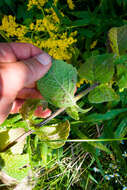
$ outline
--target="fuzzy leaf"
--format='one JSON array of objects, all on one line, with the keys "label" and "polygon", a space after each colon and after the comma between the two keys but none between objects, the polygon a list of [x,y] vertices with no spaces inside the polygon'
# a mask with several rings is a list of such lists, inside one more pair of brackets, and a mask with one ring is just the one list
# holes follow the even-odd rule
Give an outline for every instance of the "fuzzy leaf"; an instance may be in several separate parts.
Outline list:
[{"label": "fuzzy leaf", "polygon": [[82,113],[86,113],[92,109],[92,107],[85,109],[80,108],[78,105],[77,105],[70,107],[66,109],[67,114],[71,117],[76,120],[79,120],[79,117],[78,112]]},{"label": "fuzzy leaf", "polygon": [[76,120],[79,120],[79,116],[78,111],[76,106],[71,106],[73,107],[70,107],[66,109],[66,113],[71,117]]},{"label": "fuzzy leaf", "polygon": [[44,126],[46,127],[41,128],[37,131],[36,132],[41,140],[47,140],[47,142],[45,142],[49,145],[48,146],[54,149],[61,147],[66,143],[64,142],[57,141],[55,142],[48,142],[48,140],[65,140],[67,139],[69,135],[70,127],[69,121],[65,121],[64,123],[58,123],[54,125],[48,126]]},{"label": "fuzzy leaf", "polygon": [[111,101],[118,100],[119,97],[112,88],[107,86],[108,85],[101,85],[99,86],[94,89],[89,93],[88,98],[91,103],[99,103]]},{"label": "fuzzy leaf", "polygon": [[93,82],[105,83],[109,82],[112,78],[114,73],[113,55],[111,54],[104,54],[102,55],[93,56],[89,58],[88,58],[86,62],[83,64],[81,66],[79,70],[79,76],[82,78],[86,78],[84,79],[89,80]]},{"label": "fuzzy leaf", "polygon": [[56,106],[57,107],[63,108],[64,107],[70,107],[74,105],[75,105],[74,94],[76,84],[77,80],[77,72],[75,68],[71,65],[66,63],[66,62],[58,60],[53,60],[52,66],[46,75],[40,79],[37,83],[37,86],[43,97],[50,103]]},{"label": "fuzzy leaf", "polygon": [[113,52],[114,53],[119,56],[120,55],[122,55],[126,53],[127,49],[127,25],[123,25],[125,26],[118,27],[114,27],[109,30],[108,36],[109,40],[109,44]]},{"label": "fuzzy leaf", "polygon": [[2,167],[2,171],[3,171],[8,175],[14,178],[18,181],[20,181],[25,177],[28,175],[28,171],[30,170],[30,166],[28,166],[29,162],[29,158],[28,154],[18,155],[13,155],[5,153],[1,153],[0,156],[0,160],[1,158],[4,162],[4,166]]}]

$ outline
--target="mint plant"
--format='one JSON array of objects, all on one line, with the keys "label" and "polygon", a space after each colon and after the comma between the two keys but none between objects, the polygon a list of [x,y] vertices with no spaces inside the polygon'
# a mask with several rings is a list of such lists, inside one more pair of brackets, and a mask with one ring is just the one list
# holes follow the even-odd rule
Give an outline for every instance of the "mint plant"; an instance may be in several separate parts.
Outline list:
[{"label": "mint plant", "polygon": [[[112,52],[99,55],[95,55],[88,58],[86,60],[79,68],[78,71],[71,65],[61,60],[53,60],[52,66],[46,75],[37,82],[37,86],[42,95],[45,99],[45,101],[39,100],[27,100],[24,104],[20,110],[21,115],[26,124],[26,126],[23,122],[23,126],[27,131],[27,135],[34,133],[40,141],[44,141],[49,148],[56,149],[62,147],[67,139],[68,138],[71,126],[68,120],[61,122],[57,122],[54,124],[47,124],[42,128],[36,127],[37,122],[35,122],[35,118],[33,116],[34,111],[38,105],[44,105],[44,106],[48,103],[53,105],[58,108],[59,114],[64,111],[72,118],[76,120],[80,120],[80,116],[83,118],[81,123],[88,123],[92,121],[95,124],[103,119],[107,121],[110,117],[112,118],[121,113],[126,111],[126,108],[109,112],[104,115],[102,114],[93,113],[91,116],[84,116],[84,114],[91,110],[95,106],[102,103],[107,102],[114,102],[116,103],[120,101],[120,91],[127,88],[127,76],[126,72],[127,66],[126,45],[123,44],[124,38],[127,38],[127,26],[123,26],[118,28],[114,28],[109,31],[108,36],[109,44]],[[13,177],[16,179],[15,175],[15,171],[12,171],[10,161],[7,165],[7,159],[11,152],[11,159],[14,159],[16,163],[23,158],[24,162],[20,167],[24,168],[24,163],[28,162],[28,154],[18,155],[16,154],[15,150],[10,149],[6,148],[6,144],[11,143],[9,136],[8,131],[0,133],[0,137],[5,143],[0,143],[0,147],[1,151],[8,150],[7,153],[1,153],[1,158],[5,163],[2,168],[8,175]],[[85,90],[81,91],[78,95],[75,96],[76,85],[78,77],[83,78],[87,82]],[[95,144],[94,142],[89,142],[87,146],[99,148],[101,150],[102,150],[111,155],[112,153],[110,149],[100,142]],[[125,124],[121,129],[121,124],[116,131],[115,138],[124,137],[126,133],[126,129]],[[9,122],[15,124],[15,120],[18,123],[21,118],[16,116],[16,118],[11,120],[11,119],[7,121],[3,124],[10,125]],[[22,176],[18,175],[17,178],[19,181],[28,174],[29,168],[25,168]],[[77,131],[79,137],[89,140],[88,136],[81,133],[77,128],[72,131]],[[88,98],[89,108],[83,108],[86,107],[85,102],[83,96],[88,94]],[[76,102],[83,98],[83,105],[81,108]],[[23,152],[24,142],[20,144],[21,150]],[[111,140],[108,133],[107,134],[106,138]],[[122,34],[121,30],[124,30],[123,35]],[[16,168],[20,168],[18,164]],[[122,158],[120,162],[123,162]],[[101,137],[103,138],[103,133]],[[13,141],[13,136],[11,140]],[[81,115],[78,113],[81,112]],[[17,133],[19,134],[17,129]],[[111,134],[113,135],[113,131]],[[122,137],[120,136],[122,133]],[[12,146],[8,146],[9,148]],[[120,155],[119,158],[120,161]]]}]

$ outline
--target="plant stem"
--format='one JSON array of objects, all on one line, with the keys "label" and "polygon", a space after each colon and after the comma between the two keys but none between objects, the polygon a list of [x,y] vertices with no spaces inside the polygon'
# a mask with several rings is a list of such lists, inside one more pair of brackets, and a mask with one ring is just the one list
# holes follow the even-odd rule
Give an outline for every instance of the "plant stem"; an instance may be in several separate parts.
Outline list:
[{"label": "plant stem", "polygon": [[[6,146],[2,151],[1,149],[1,152],[5,152],[6,151],[16,144],[22,141],[28,136],[34,132],[36,131],[34,130],[30,130],[26,132],[21,135],[13,141]],[[61,108],[59,109],[50,116],[43,121],[37,124],[35,124],[35,127],[41,127],[46,124],[52,119],[57,116],[64,111],[65,111],[66,108]],[[98,86],[98,84],[94,84],[94,85],[88,88],[77,95],[75,96],[75,100],[77,101],[82,98],[82,97],[86,95],[97,86]],[[68,141],[66,140],[66,142],[70,142]],[[72,142],[74,142],[73,139]],[[87,139],[86,141],[88,141]]]},{"label": "plant stem", "polygon": [[[37,127],[41,127],[47,123],[52,119],[57,116],[64,111],[65,111],[66,108],[61,108],[59,109],[50,116],[43,121],[35,125]],[[97,86],[98,86],[98,84],[94,84],[94,85],[88,88],[77,95],[75,97],[76,102],[82,98],[82,97],[86,95]]]},{"label": "plant stem", "polygon": [[92,90],[96,87],[98,86],[98,84],[94,84],[94,85],[88,88],[80,93],[76,96],[75,97],[76,102],[77,101],[82,98],[82,97],[86,95]]}]

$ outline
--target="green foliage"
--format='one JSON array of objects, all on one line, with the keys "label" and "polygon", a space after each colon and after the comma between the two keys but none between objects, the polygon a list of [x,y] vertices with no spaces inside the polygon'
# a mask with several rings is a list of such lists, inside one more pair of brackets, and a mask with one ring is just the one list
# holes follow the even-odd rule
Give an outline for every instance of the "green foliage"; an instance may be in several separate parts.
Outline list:
[{"label": "green foliage", "polygon": [[18,181],[20,181],[25,177],[28,175],[28,171],[30,170],[29,162],[29,158],[28,154],[18,155],[13,155],[5,153],[1,153],[0,156],[1,158],[0,159],[3,159],[4,163],[4,165],[2,169],[2,171],[3,171],[8,175],[14,178]]},{"label": "green foliage", "polygon": [[112,79],[114,72],[113,55],[111,54],[104,54],[102,55],[92,56],[89,58],[87,60],[84,64],[82,64],[79,70],[79,76],[86,79],[86,80],[91,81],[95,83],[97,82],[102,83],[106,83],[110,81]]},{"label": "green foliage", "polygon": [[78,111],[76,106],[73,106],[68,108],[67,107],[66,112],[67,114],[76,120],[79,120],[79,116]]},{"label": "green foliage", "polygon": [[33,114],[35,110],[37,107],[37,106],[44,105],[42,104],[43,100],[42,101],[37,99],[29,99],[27,100],[26,100],[22,107],[21,106],[20,112],[22,116],[22,117],[25,121],[29,120],[30,122],[32,120]]},{"label": "green foliage", "polygon": [[[36,130],[36,132],[41,140],[44,141],[42,140],[46,141],[44,140],[48,141],[46,142],[48,145],[50,147],[54,149],[59,148],[65,144],[65,142],[61,142],[60,140],[66,140],[68,138],[70,129],[70,125],[68,121],[63,122],[65,123],[58,123],[50,126],[46,126],[38,130]],[[53,140],[56,140],[56,142],[53,142]]]},{"label": "green foliage", "polygon": [[126,115],[127,109],[127,108],[123,108],[121,109],[115,109],[108,111],[107,112],[102,114],[100,113],[92,113],[87,116],[84,118],[82,119],[86,122],[91,123],[93,124],[106,121],[107,120],[114,120],[116,116],[117,118],[121,113],[125,113]]},{"label": "green foliage", "polygon": [[110,101],[119,100],[119,97],[112,88],[106,85],[101,85],[97,87],[95,89],[89,93],[88,98],[91,103],[101,103]]},{"label": "green foliage", "polygon": [[[24,131],[25,133],[24,128],[18,128],[14,129],[6,130],[1,130],[0,133],[0,140],[1,138],[0,145],[0,152],[2,152],[2,150],[6,148],[7,145],[13,141],[18,137],[24,133]],[[25,142],[25,140],[23,141],[18,143],[12,147],[10,148],[9,152],[11,152],[13,154],[21,154],[23,151],[24,146]]]},{"label": "green foliage", "polygon": [[109,43],[114,54],[115,53],[117,56],[125,54],[127,50],[127,25],[123,25],[125,26],[111,28],[109,31],[108,35],[109,39]]},{"label": "green foliage", "polygon": [[75,105],[74,94],[76,84],[77,80],[77,73],[75,68],[71,65],[69,65],[63,61],[57,60],[53,60],[52,66],[46,75],[37,82],[38,88],[44,98],[50,103],[56,106],[57,107],[63,108],[70,107],[74,105]]}]

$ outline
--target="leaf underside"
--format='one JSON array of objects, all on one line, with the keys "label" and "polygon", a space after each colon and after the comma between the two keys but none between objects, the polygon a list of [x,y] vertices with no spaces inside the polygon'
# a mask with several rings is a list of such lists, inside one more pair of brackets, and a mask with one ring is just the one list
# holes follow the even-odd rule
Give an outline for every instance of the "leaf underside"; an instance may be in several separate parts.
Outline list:
[{"label": "leaf underside", "polygon": [[66,62],[58,60],[53,60],[52,66],[46,75],[40,79],[37,83],[37,85],[38,89],[42,95],[47,101],[48,102],[56,106],[57,107],[63,108],[70,107],[74,105],[75,105],[74,94],[75,89],[77,80],[77,72],[75,68],[71,65],[66,63]]}]

